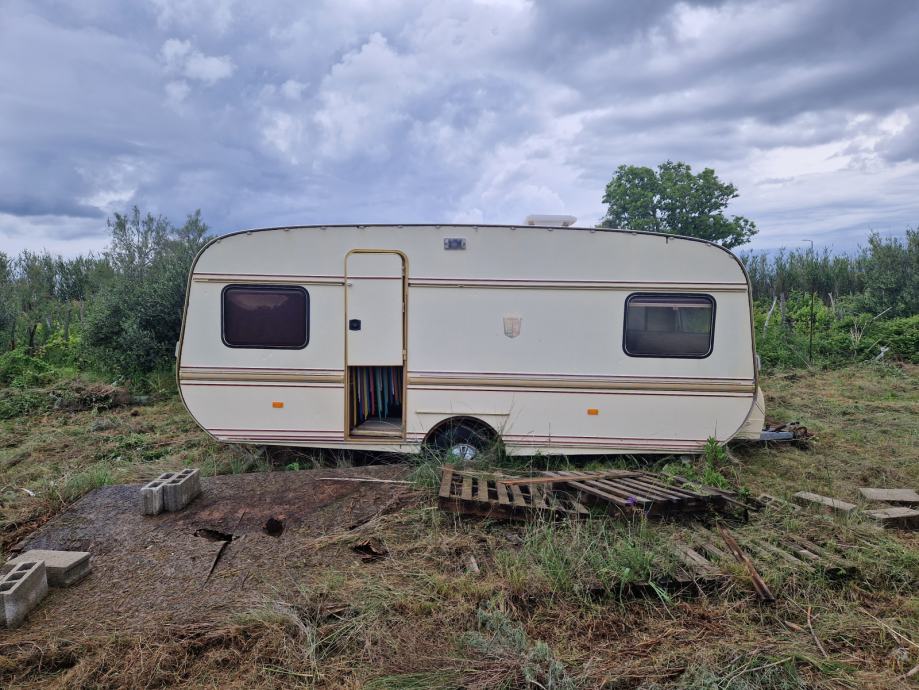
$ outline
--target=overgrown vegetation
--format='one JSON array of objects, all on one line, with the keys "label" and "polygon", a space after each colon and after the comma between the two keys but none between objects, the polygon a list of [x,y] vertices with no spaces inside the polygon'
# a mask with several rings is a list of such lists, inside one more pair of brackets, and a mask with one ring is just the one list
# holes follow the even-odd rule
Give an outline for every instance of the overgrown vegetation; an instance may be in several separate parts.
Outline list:
[{"label": "overgrown vegetation", "polygon": [[116,377],[142,385],[150,383],[149,375],[169,365],[179,334],[188,272],[195,255],[208,239],[207,228],[197,211],[178,228],[164,218],[142,213],[135,207],[129,214],[116,214],[109,224],[111,244],[102,256],[89,255],[70,259],[26,251],[13,259],[0,252],[0,331],[11,353],[0,360],[0,385],[19,387],[49,384],[57,376],[78,371],[108,378]]},{"label": "overgrown vegetation", "polygon": [[[613,688],[773,688],[911,687],[904,675],[919,662],[914,645],[919,643],[919,547],[908,533],[882,532],[858,515],[842,518],[775,504],[732,530],[778,541],[786,532],[821,543],[831,540],[858,569],[858,576],[840,579],[757,558],[758,569],[779,598],[774,606],[758,604],[743,568],[729,561],[723,565],[731,576],[713,589],[674,586],[672,576],[680,567],[667,547],[671,539],[689,539],[687,526],[650,520],[614,521],[597,516],[584,522],[515,524],[454,516],[435,509],[430,474],[414,503],[352,531],[349,523],[303,550],[293,549],[287,567],[243,580],[253,602],[217,620],[182,619],[146,632],[120,630],[121,620],[109,613],[90,630],[45,638],[41,630],[27,627],[6,636],[0,651],[0,685],[90,688],[200,686],[515,690]],[[814,447],[724,448],[711,443],[705,454],[688,463],[672,457],[674,473],[696,482],[709,472],[781,499],[803,488],[856,501],[856,488],[868,482],[886,486],[919,486],[919,451],[914,423],[919,402],[919,371],[915,366],[868,363],[838,369],[774,372],[763,379],[769,409],[781,419],[799,419],[818,434]],[[2,543],[12,544],[83,492],[110,482],[138,481],[170,468],[200,465],[206,474],[293,469],[343,461],[335,456],[279,455],[215,444],[187,418],[177,399],[166,397],[143,406],[34,412],[0,421]],[[371,535],[385,543],[390,556],[366,564],[350,548]],[[497,451],[484,461],[502,473],[521,466]],[[566,467],[563,458],[533,458],[533,468]],[[589,467],[610,467],[630,459],[596,459]],[[434,473],[435,458],[417,473]]]},{"label": "overgrown vegetation", "polygon": [[742,258],[749,274],[754,298],[757,351],[766,368],[798,368],[804,366],[840,366],[847,363],[877,359],[892,359],[919,363],[919,230],[906,230],[905,240],[869,235],[868,244],[853,255],[818,253],[813,250],[780,251],[774,254],[743,254]]}]

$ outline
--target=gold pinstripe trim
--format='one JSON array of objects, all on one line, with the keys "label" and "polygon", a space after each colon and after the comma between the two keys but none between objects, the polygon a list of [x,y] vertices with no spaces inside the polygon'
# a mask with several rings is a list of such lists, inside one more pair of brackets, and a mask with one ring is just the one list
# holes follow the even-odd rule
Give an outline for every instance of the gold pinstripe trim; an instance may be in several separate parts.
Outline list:
[{"label": "gold pinstripe trim", "polygon": [[679,381],[660,379],[612,381],[587,378],[550,379],[532,378],[495,378],[415,376],[409,375],[408,380],[409,386],[447,386],[460,388],[473,386],[495,388],[540,388],[610,390],[714,392],[751,393],[755,391],[755,383],[730,383],[710,381]]},{"label": "gold pinstripe trim", "polygon": [[254,370],[248,371],[228,370],[215,368],[211,369],[180,370],[179,375],[180,382],[202,381],[263,382],[343,384],[344,379],[343,374],[320,374],[291,371],[262,371]]},{"label": "gold pinstripe trim", "polygon": [[602,281],[554,280],[525,279],[515,280],[463,278],[410,278],[408,287],[421,288],[472,288],[505,289],[568,290],[587,290],[665,292],[679,291],[684,292],[745,292],[749,289],[747,283],[737,282],[678,282],[656,281]]},{"label": "gold pinstripe trim", "polygon": [[294,275],[242,274],[199,273],[192,276],[192,281],[196,283],[206,283],[275,284],[312,285],[344,286],[345,282],[343,276],[328,276],[308,275],[298,276]]},{"label": "gold pinstripe trim", "polygon": [[[624,377],[620,380],[591,377],[474,377],[452,376],[422,376],[409,374],[408,386],[444,386],[454,388],[482,387],[491,388],[616,390],[629,391],[669,391],[751,393],[755,392],[755,384],[751,381],[700,379],[632,378]],[[308,373],[296,370],[246,370],[215,368],[181,368],[178,379],[182,382],[201,381],[344,384],[344,373]]]}]

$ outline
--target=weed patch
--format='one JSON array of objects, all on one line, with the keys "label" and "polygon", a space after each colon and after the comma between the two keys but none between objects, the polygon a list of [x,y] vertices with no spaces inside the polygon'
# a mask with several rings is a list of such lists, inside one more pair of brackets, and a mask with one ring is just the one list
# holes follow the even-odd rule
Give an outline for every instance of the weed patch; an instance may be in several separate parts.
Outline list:
[{"label": "weed patch", "polygon": [[576,690],[579,686],[569,675],[564,664],[557,659],[548,645],[541,641],[531,641],[522,627],[514,622],[494,603],[477,610],[477,630],[466,634],[460,640],[461,650],[478,661],[481,667],[473,672],[473,684],[482,687],[541,688],[548,690]]}]

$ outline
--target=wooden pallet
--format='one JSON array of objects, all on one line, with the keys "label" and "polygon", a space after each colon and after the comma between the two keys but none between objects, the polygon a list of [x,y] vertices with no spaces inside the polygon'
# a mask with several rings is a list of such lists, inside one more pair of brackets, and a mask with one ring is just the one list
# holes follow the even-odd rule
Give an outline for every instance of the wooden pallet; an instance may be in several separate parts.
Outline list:
[{"label": "wooden pallet", "polygon": [[728,500],[727,493],[702,487],[697,490],[665,483],[652,473],[636,471],[623,471],[620,475],[595,478],[582,478],[585,473],[565,472],[542,472],[544,476],[556,478],[577,493],[585,502],[603,507],[612,513],[640,512],[649,515],[659,515],[677,513],[693,513],[723,509]]},{"label": "wooden pallet", "polygon": [[[833,545],[827,544],[822,546],[797,535],[789,534],[775,535],[769,540],[763,534],[749,535],[738,529],[731,534],[743,552],[757,565],[768,564],[782,569],[806,572],[819,572],[836,580],[853,576],[857,571],[856,565],[838,553]],[[714,576],[724,576],[728,573],[727,564],[736,562],[722,536],[702,525],[694,525],[692,531],[684,542],[674,543],[678,558],[689,576],[696,580],[710,580]]]},{"label": "wooden pallet", "polygon": [[588,509],[574,497],[553,490],[552,485],[544,483],[524,484],[515,483],[506,484],[498,477],[477,473],[459,471],[448,464],[442,468],[442,479],[439,494],[439,504],[442,509],[461,514],[469,514],[502,519],[532,519],[538,517],[586,517],[589,513]]}]

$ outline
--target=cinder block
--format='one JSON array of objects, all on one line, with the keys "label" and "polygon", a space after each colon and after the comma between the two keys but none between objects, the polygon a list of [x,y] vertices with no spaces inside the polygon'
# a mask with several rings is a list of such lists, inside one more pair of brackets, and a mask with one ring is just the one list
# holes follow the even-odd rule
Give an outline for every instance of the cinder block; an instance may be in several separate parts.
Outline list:
[{"label": "cinder block", "polygon": [[0,619],[5,627],[11,629],[19,626],[28,614],[44,597],[48,591],[48,585],[45,566],[42,561],[23,561],[15,566],[0,579]]},{"label": "cinder block", "polygon": [[140,505],[141,513],[145,515],[156,515],[162,511],[164,505],[162,488],[165,483],[173,479],[178,475],[174,472],[168,472],[162,474],[156,479],[149,482],[140,489]]},{"label": "cinder block", "polygon": [[165,482],[162,487],[164,509],[173,512],[182,509],[196,497],[201,490],[199,469],[187,469],[178,473],[172,478]]},{"label": "cinder block", "polygon": [[67,587],[73,585],[87,575],[91,571],[90,552],[85,552],[54,550],[29,550],[10,560],[0,568],[0,572],[7,573],[20,564],[27,562],[44,562],[48,584],[52,587]]}]

